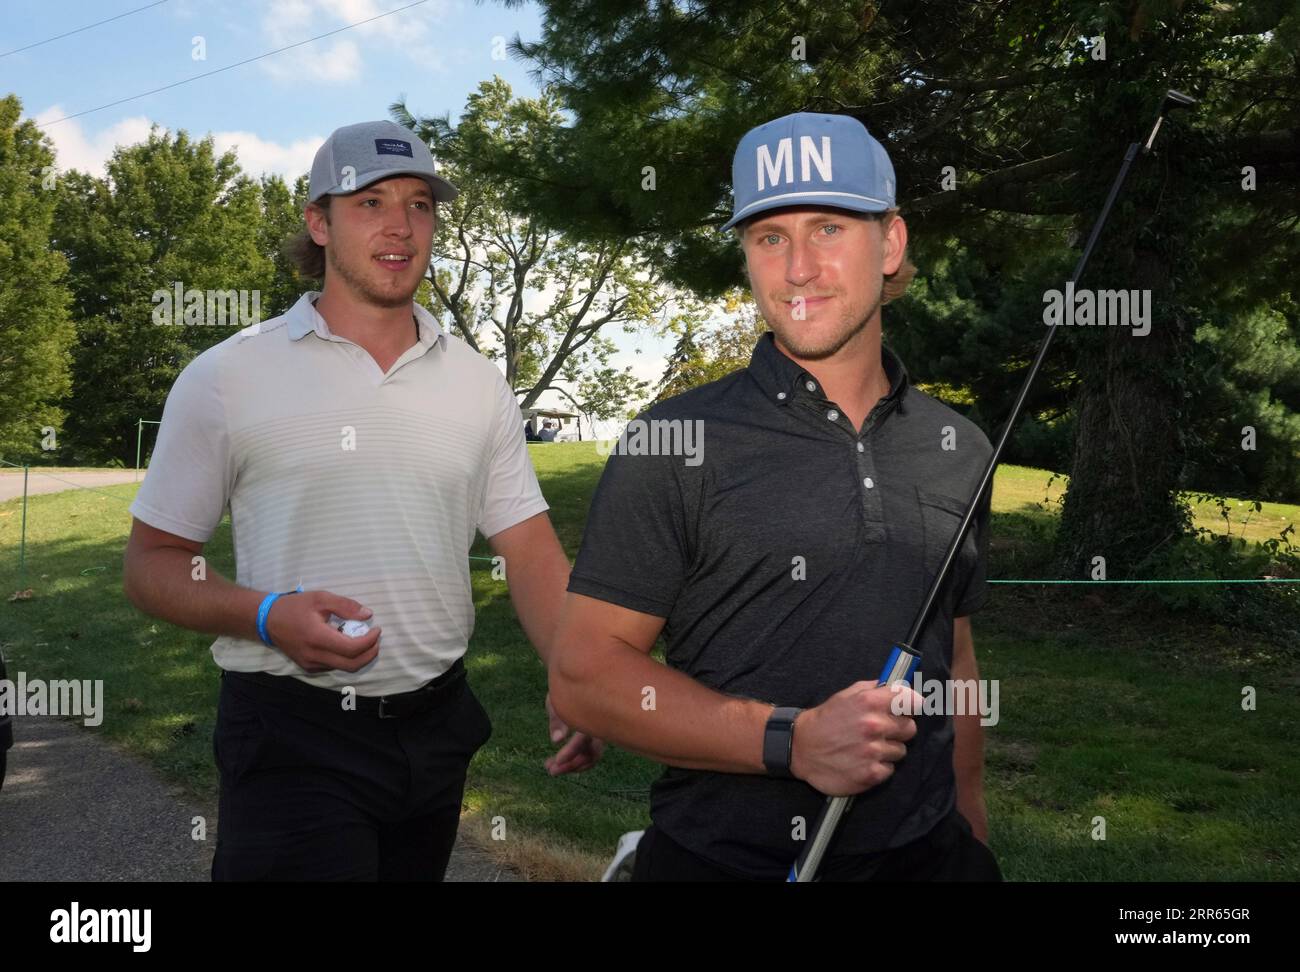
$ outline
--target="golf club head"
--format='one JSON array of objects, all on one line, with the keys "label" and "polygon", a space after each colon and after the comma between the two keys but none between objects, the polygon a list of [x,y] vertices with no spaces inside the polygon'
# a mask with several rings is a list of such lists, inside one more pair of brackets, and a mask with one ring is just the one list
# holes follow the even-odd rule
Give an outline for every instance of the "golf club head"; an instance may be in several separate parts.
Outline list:
[{"label": "golf club head", "polygon": [[1168,89],[1157,112],[1151,132],[1142,148],[1143,155],[1150,151],[1166,114],[1179,109],[1189,108],[1197,103],[1197,99],[1173,89]]}]

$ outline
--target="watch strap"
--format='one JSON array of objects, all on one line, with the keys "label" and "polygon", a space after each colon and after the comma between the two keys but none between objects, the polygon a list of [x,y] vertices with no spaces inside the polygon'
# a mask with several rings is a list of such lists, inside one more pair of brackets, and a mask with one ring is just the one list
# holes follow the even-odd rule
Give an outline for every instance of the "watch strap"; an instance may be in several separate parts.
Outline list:
[{"label": "watch strap", "polygon": [[765,727],[763,745],[763,761],[769,776],[790,779],[794,777],[791,768],[795,719],[803,709],[795,707],[776,707],[770,716]]}]

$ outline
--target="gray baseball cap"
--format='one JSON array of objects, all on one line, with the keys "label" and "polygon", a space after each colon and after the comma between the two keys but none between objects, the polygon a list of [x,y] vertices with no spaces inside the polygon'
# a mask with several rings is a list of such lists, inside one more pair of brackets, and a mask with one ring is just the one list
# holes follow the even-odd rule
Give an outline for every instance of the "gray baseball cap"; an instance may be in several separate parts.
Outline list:
[{"label": "gray baseball cap", "polygon": [[326,194],[339,195],[355,192],[378,180],[399,175],[422,177],[428,183],[435,201],[450,202],[460,191],[449,182],[436,174],[434,160],[428,147],[409,130],[391,121],[381,120],[344,126],[333,132],[316,153],[311,170],[308,202],[314,202]]}]

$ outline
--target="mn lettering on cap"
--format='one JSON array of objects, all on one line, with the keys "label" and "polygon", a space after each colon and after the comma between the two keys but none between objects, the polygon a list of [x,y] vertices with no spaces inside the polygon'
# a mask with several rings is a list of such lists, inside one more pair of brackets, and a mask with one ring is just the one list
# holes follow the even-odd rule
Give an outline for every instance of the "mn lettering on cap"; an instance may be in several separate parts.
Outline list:
[{"label": "mn lettering on cap", "polygon": [[420,177],[426,181],[435,200],[449,202],[458,195],[458,188],[436,174],[434,160],[427,146],[409,130],[391,121],[372,121],[341,127],[331,134],[317,152],[313,162],[309,186],[309,202],[315,202],[326,194],[337,195],[355,192],[381,179],[401,175]]},{"label": "mn lettering on cap", "polygon": [[742,139],[733,158],[734,213],[721,230],[727,231],[739,222],[769,210],[788,206],[819,205],[859,212],[882,212],[895,207],[895,173],[884,146],[867,132],[866,127],[852,116],[796,112],[751,129]]}]

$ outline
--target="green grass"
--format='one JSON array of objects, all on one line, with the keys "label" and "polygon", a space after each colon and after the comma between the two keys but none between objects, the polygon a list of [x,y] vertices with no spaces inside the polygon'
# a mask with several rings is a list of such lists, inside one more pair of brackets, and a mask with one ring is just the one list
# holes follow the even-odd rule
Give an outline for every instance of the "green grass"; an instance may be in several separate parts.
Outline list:
[{"label": "green grass", "polygon": [[[994,848],[1008,878],[1026,880],[1294,880],[1300,876],[1300,673],[1294,655],[1275,651],[1251,635],[1169,612],[1116,590],[995,586],[990,603],[974,622],[982,676],[1000,680],[1001,722],[987,731],[987,792]],[[0,640],[13,672],[24,669],[30,677],[104,679],[106,714],[99,731],[144,756],[200,799],[214,800],[217,781],[210,750],[218,682],[208,649],[212,639],[140,615],[121,595],[121,553],[130,522],[126,507],[138,487],[130,484],[31,497],[28,505],[27,580],[32,600],[4,603]],[[618,835],[646,824],[646,792],[658,769],[638,757],[611,748],[598,768],[576,777],[552,779],[541,765],[551,751],[542,706],[546,675],[517,625],[504,583],[492,580],[488,562],[472,561],[477,624],[467,659],[471,680],[495,722],[493,738],[474,761],[466,802],[474,818],[505,817],[509,834],[586,856],[587,873],[611,853]],[[1052,532],[1055,506],[1042,507],[1049,472],[1003,466],[995,483],[993,577],[1034,576]],[[530,446],[560,539],[572,558],[580,541],[585,513],[603,462],[590,442]],[[0,504],[0,594],[17,590],[19,501]],[[229,524],[223,524],[206,551],[213,569],[234,575]],[[1265,503],[1266,517],[1296,520],[1297,507]],[[1241,710],[1242,688],[1248,684],[1258,691],[1257,711]],[[1106,840],[1092,840],[1094,817],[1105,817]],[[489,555],[481,539],[472,555]]]},{"label": "green grass", "polygon": [[[1259,513],[1252,510],[1247,499],[1227,497],[1228,518],[1226,522],[1218,506],[1209,499],[1191,503],[1194,527],[1206,528],[1217,534],[1231,533],[1234,537],[1244,536],[1248,541],[1259,542],[1276,536],[1290,523],[1300,532],[1300,506],[1274,502],[1263,502]],[[994,510],[1003,514],[1022,513],[1033,516],[1043,513],[1045,508],[1058,512],[1058,504],[1070,479],[1062,473],[1053,480],[1051,471],[1027,467],[1001,465],[998,470],[995,483]],[[1189,492],[1182,495],[1190,501],[1194,494]]]}]

